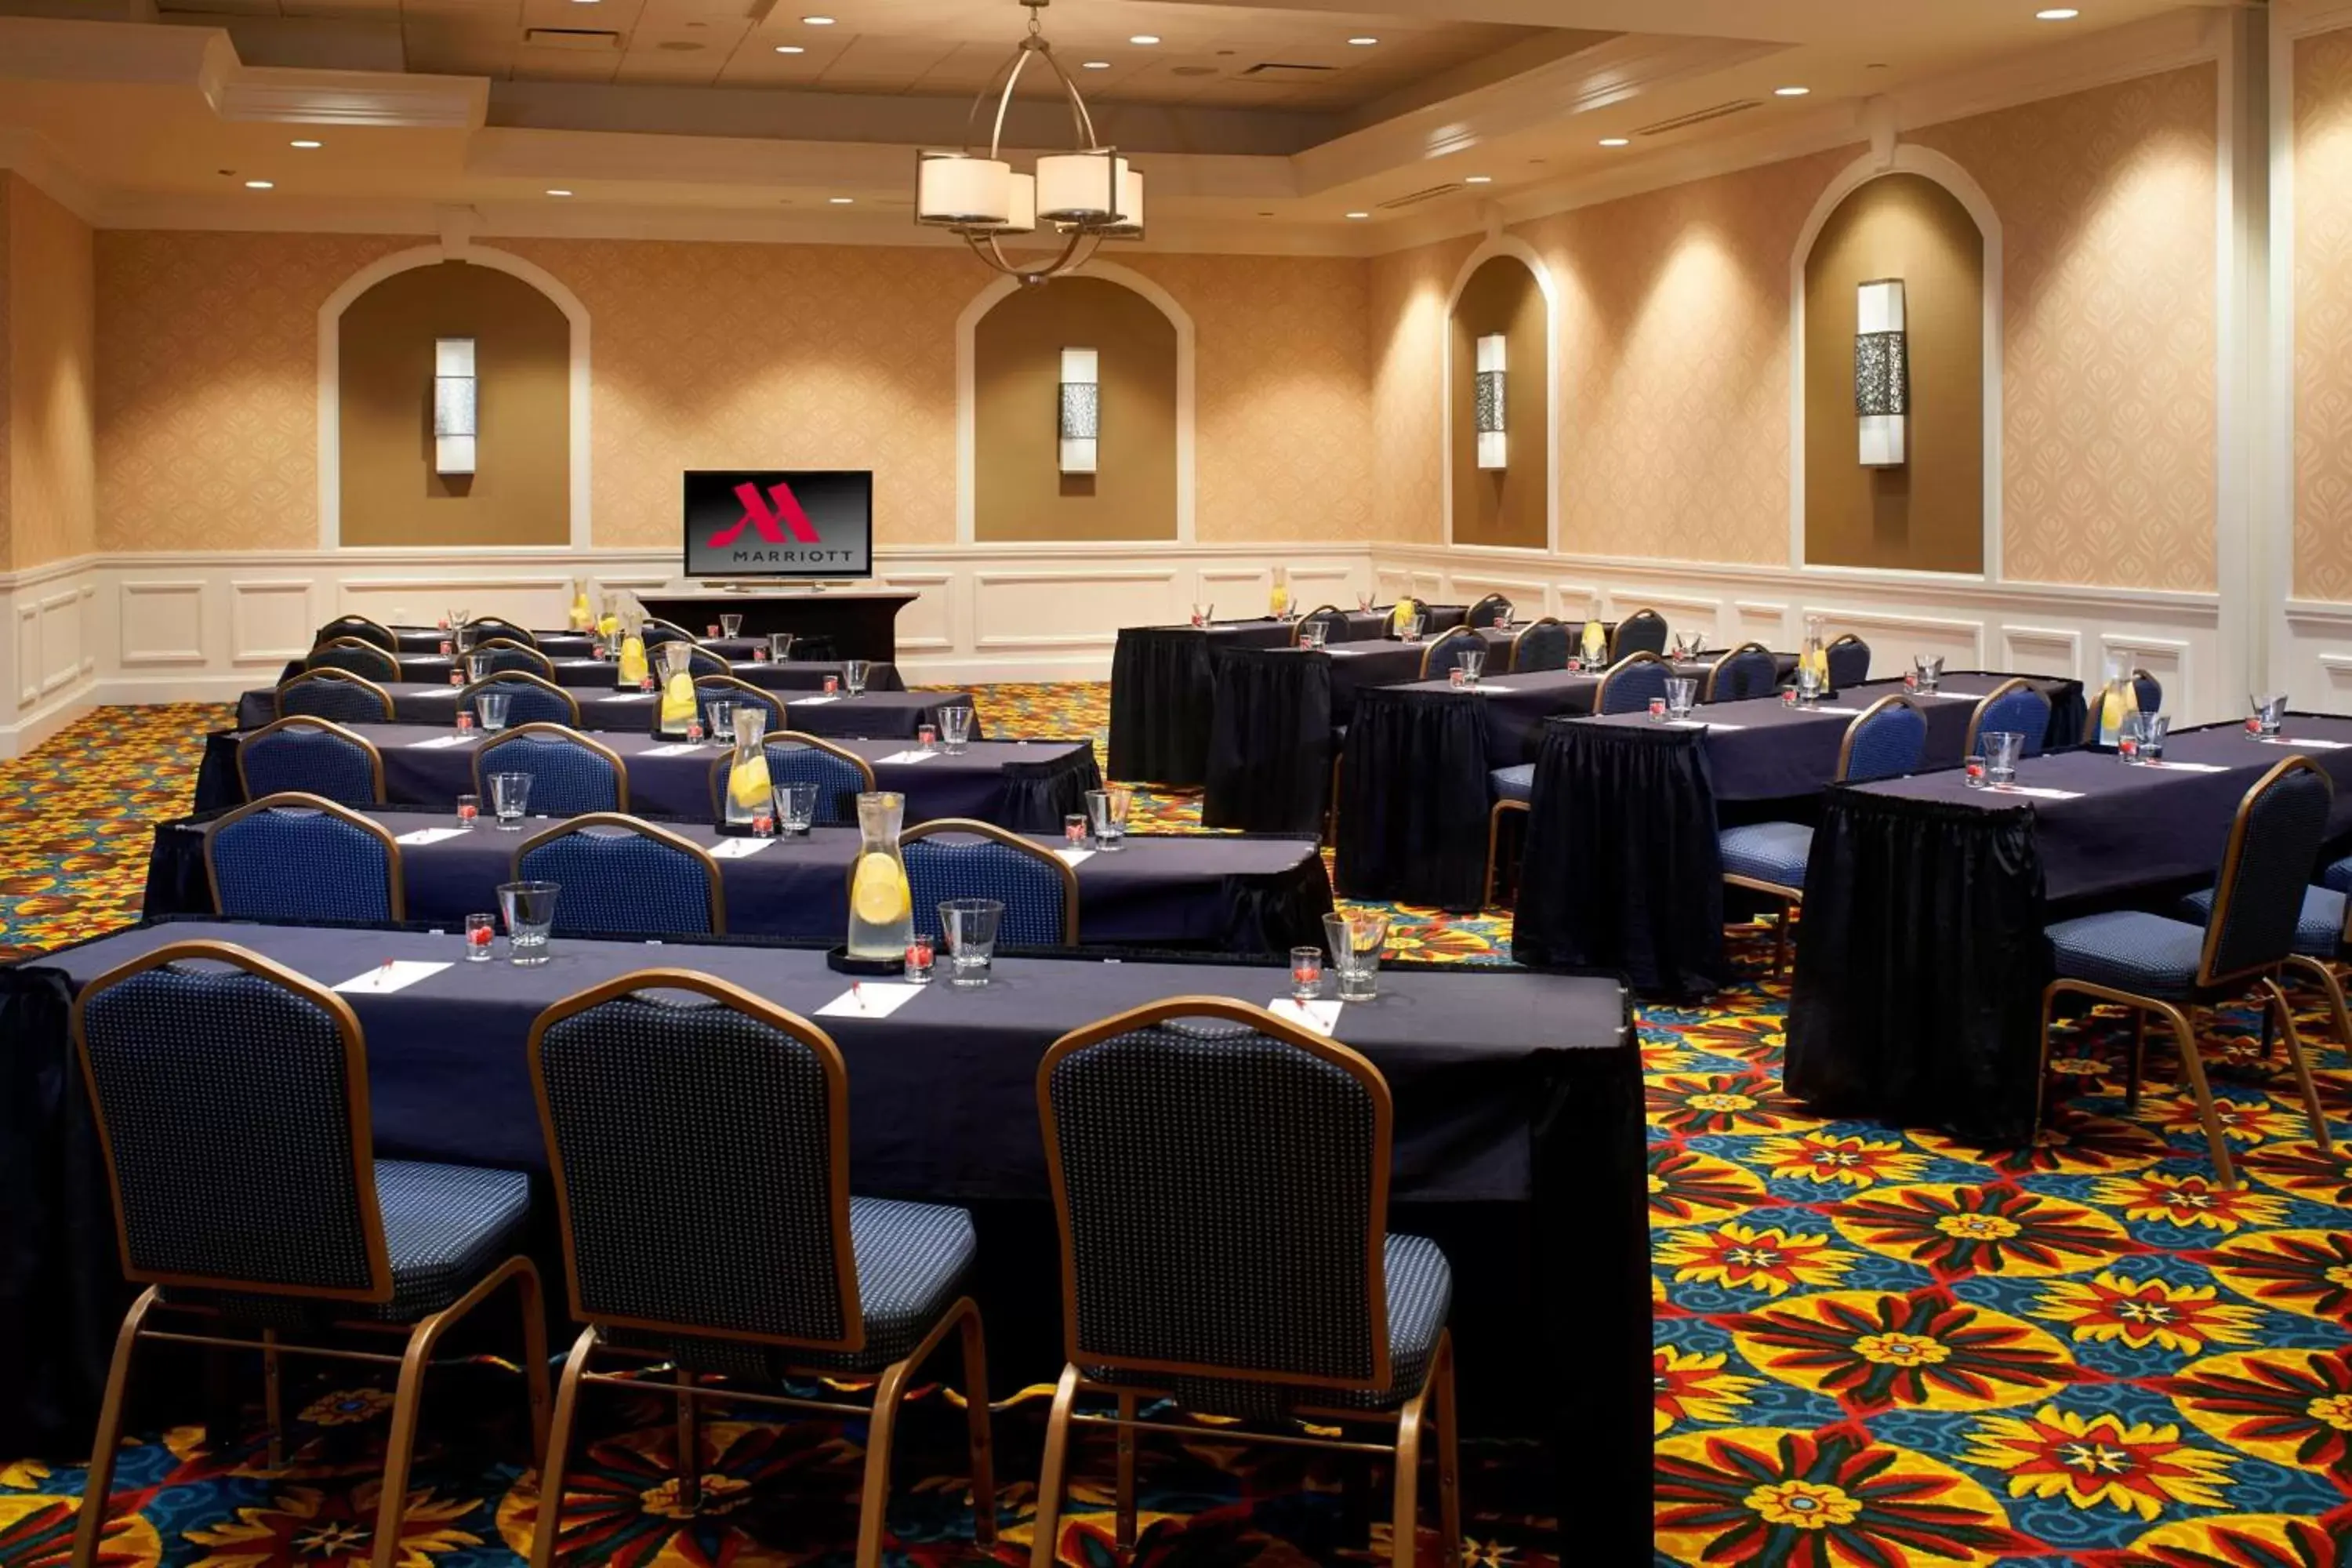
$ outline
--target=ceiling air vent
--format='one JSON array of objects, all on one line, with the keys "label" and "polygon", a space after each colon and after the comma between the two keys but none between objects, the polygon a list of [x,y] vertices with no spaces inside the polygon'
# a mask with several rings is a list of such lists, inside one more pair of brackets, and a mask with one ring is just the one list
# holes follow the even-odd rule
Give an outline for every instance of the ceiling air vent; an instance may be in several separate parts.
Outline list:
[{"label": "ceiling air vent", "polygon": [[1259,62],[1235,73],[1239,79],[1265,81],[1296,81],[1314,79],[1335,71],[1339,68],[1328,65],[1275,62]]},{"label": "ceiling air vent", "polygon": [[1375,204],[1379,210],[1392,211],[1415,205],[1462,191],[1465,187],[1457,182],[1449,182],[1429,187],[1401,196]]},{"label": "ceiling air vent", "polygon": [[525,30],[525,43],[534,47],[589,51],[607,52],[618,49],[620,43],[620,33],[609,30],[565,28],[531,27]]},{"label": "ceiling air vent", "polygon": [[1725,118],[1760,107],[1761,100],[1746,100],[1729,101],[1678,117],[1660,121],[1637,129],[1633,133],[1638,136],[1654,136]]}]

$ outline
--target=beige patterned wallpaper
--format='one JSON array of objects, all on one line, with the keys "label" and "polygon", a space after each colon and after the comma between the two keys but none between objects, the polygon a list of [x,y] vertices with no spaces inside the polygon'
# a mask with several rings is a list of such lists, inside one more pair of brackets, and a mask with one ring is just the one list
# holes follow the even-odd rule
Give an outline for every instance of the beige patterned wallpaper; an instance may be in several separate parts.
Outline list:
[{"label": "beige patterned wallpaper", "polygon": [[1440,543],[1444,537],[1444,441],[1442,406],[1447,304],[1456,275],[1478,242],[1466,237],[1377,257],[1370,264],[1369,302],[1372,314],[1370,352],[1374,502],[1368,538],[1392,542]]},{"label": "beige patterned wallpaper", "polygon": [[2294,540],[2293,593],[2301,598],[2352,601],[2352,28],[2298,39],[2294,62],[2295,276]]},{"label": "beige patterned wallpaper", "polygon": [[9,299],[12,261],[9,234],[14,190],[24,185],[19,176],[0,171],[0,572],[14,568],[14,546],[11,500],[13,486],[13,390],[7,367],[12,364],[12,316]]},{"label": "beige patterned wallpaper", "polygon": [[8,231],[5,314],[11,319],[5,352],[10,384],[5,426],[11,456],[4,481],[9,489],[7,560],[16,570],[89,553],[94,544],[93,346],[92,230],[75,215],[15,174],[9,174],[5,223]]}]

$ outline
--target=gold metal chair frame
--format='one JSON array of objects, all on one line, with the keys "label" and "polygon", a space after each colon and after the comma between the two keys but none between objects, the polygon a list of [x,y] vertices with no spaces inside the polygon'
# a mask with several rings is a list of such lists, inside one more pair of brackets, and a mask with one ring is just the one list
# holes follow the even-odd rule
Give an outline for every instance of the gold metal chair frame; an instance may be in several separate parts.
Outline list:
[{"label": "gold metal chair frame", "polygon": [[1740,644],[1717,656],[1708,667],[1704,689],[1704,700],[1711,704],[1717,700],[1717,684],[1727,663],[1734,658],[1752,652],[1770,658],[1770,651],[1759,643],[1751,640]]},{"label": "gold metal chair frame", "polygon": [[1655,621],[1664,629],[1665,618],[1652,607],[1643,606],[1622,618],[1610,630],[1609,649],[1612,656],[1622,645],[1622,637],[1627,629],[1636,625]]},{"label": "gold metal chair frame", "polygon": [[723,693],[738,705],[748,700],[763,708],[771,716],[772,732],[782,732],[788,721],[788,705],[783,694],[766,689],[730,673],[694,677],[694,685],[698,694],[705,692]]},{"label": "gold metal chair frame", "polygon": [[314,637],[314,647],[351,637],[364,642],[369,640],[350,630],[341,629],[359,626],[369,627],[382,634],[385,639],[383,643],[372,645],[385,652],[397,655],[398,637],[389,626],[372,618],[355,614],[345,614],[321,626]]},{"label": "gold metal chair frame", "polygon": [[373,743],[352,731],[330,720],[308,715],[296,715],[279,719],[246,735],[240,740],[236,755],[237,773],[241,791],[250,797],[252,790],[245,770],[245,747],[264,737],[289,728],[306,727],[328,731],[364,750],[371,762],[373,804],[382,805],[385,800],[384,767],[381,752]]},{"label": "gold metal chair frame", "polygon": [[[601,1331],[616,1327],[814,1352],[856,1352],[866,1339],[849,1230],[848,1109],[845,1068],[835,1041],[814,1023],[715,977],[683,970],[657,968],[617,977],[552,1005],[534,1022],[528,1047],[533,1089],[558,1205],[571,1313],[589,1324],[571,1347],[558,1382],[551,1430],[541,1464],[541,1502],[531,1544],[532,1568],[552,1568],[559,1544],[564,1475],[582,1386],[592,1383],[646,1391],[656,1386],[643,1378],[591,1371],[591,1361],[598,1352],[665,1362],[660,1353],[604,1344]],[[842,1340],[818,1342],[590,1313],[583,1306],[565,1173],[548,1097],[541,1047],[548,1026],[627,993],[660,989],[686,990],[712,999],[797,1038],[815,1053],[826,1079],[835,1277],[841,1287]],[[686,1367],[670,1364],[677,1413],[679,1502],[690,1510],[700,1506],[698,1401],[708,1400],[868,1417],[869,1425],[856,1562],[859,1568],[877,1568],[880,1563],[896,1420],[908,1378],[957,1331],[962,1352],[976,1543],[984,1550],[995,1544],[993,1457],[982,1326],[976,1304],[967,1296],[959,1299],[908,1355],[877,1373],[870,1406],[705,1385]],[[789,1373],[840,1382],[839,1369],[787,1366]]]},{"label": "gold metal chair frame", "polygon": [[1593,691],[1591,708],[1591,715],[1600,716],[1606,714],[1605,702],[1611,686],[1628,669],[1645,663],[1664,666],[1671,676],[1673,663],[1664,656],[1643,650],[1629,654],[1608,666],[1601,673]]},{"label": "gold metal chair frame", "polygon": [[221,898],[215,856],[215,834],[234,824],[263,811],[289,807],[305,809],[339,819],[363,831],[380,843],[386,854],[389,920],[397,922],[405,920],[404,877],[401,848],[394,836],[381,824],[322,796],[291,791],[270,795],[231,810],[208,826],[204,832],[204,860],[214,911],[221,913]]},{"label": "gold metal chair frame", "polygon": [[[1050,1410],[1033,1530],[1032,1568],[1054,1568],[1073,1426],[1108,1426],[1118,1431],[1117,1543],[1124,1551],[1136,1544],[1136,1435],[1147,1431],[1183,1433],[1193,1429],[1139,1419],[1140,1402],[1168,1390],[1094,1382],[1080,1373],[1081,1364],[1362,1391],[1385,1389],[1392,1380],[1382,1266],[1394,1107],[1385,1079],[1369,1060],[1344,1046],[1285,1022],[1261,1008],[1223,997],[1185,996],[1148,1004],[1073,1031],[1058,1039],[1041,1060],[1036,1080],[1039,1114],[1059,1234],[1066,1363]],[[1371,1375],[1360,1379],[1262,1373],[1241,1369],[1122,1357],[1086,1350],[1078,1343],[1075,1245],[1050,1087],[1053,1070],[1064,1058],[1099,1042],[1169,1018],[1212,1017],[1238,1023],[1305,1050],[1356,1078],[1372,1097],[1375,1152],[1365,1243],[1374,1358]],[[1300,1405],[1291,1415],[1318,1425],[1395,1426],[1392,1444],[1221,1425],[1199,1433],[1219,1440],[1383,1456],[1393,1459],[1392,1568],[1412,1568],[1416,1561],[1420,1459],[1433,1407],[1444,1562],[1459,1563],[1461,1541],[1456,1421],[1450,1331],[1440,1331],[1421,1391],[1391,1412]],[[1118,1416],[1080,1414],[1075,1405],[1081,1392],[1116,1397]]]},{"label": "gold metal chair frame", "polygon": [[[1997,686],[1979,701],[1972,712],[1964,734],[1963,755],[1974,754],[1978,751],[1980,727],[1992,703],[2013,690],[2033,689],[2032,682],[2021,677],[2013,677]],[[2040,738],[2029,737],[2038,750]]]},{"label": "gold metal chair frame", "polygon": [[1302,646],[1301,637],[1304,626],[1319,616],[1339,614],[1337,606],[1328,603],[1318,606],[1303,615],[1293,626],[1290,643],[1293,647]]},{"label": "gold metal chair frame", "polygon": [[493,752],[520,738],[529,736],[552,736],[597,754],[613,767],[616,783],[615,811],[625,814],[630,810],[630,793],[626,763],[618,752],[582,731],[547,721],[535,721],[508,729],[490,738],[476,751],[472,764],[472,778],[477,796],[487,795],[486,781],[488,773],[484,764]]},{"label": "gold metal chair frame", "polygon": [[[1826,645],[1824,652],[1839,647],[1853,645],[1863,645],[1867,651],[1866,640],[1850,630],[1840,634]],[[1865,668],[1865,679],[1867,679],[1867,671]]]},{"label": "gold metal chair frame", "polygon": [[1432,663],[1449,644],[1465,648],[1475,647],[1482,650],[1490,646],[1487,640],[1478,632],[1465,626],[1450,628],[1425,644],[1417,672],[1419,679],[1430,679]]},{"label": "gold metal chair frame", "polygon": [[[2202,1005],[2192,1000],[2185,1005],[2084,980],[2063,978],[2053,980],[2043,990],[2035,1087],[2035,1128],[2041,1127],[2046,1095],[2053,1005],[2061,994],[2074,994],[2131,1008],[2136,1030],[2126,1087],[2126,1106],[2137,1106],[2146,1049],[2147,1016],[2162,1016],[2172,1027],[2184,1074],[2189,1081],[2220,1185],[2235,1189],[2237,1177],[2198,1049],[2192,1013]],[[2222,991],[2257,980],[2264,993],[2265,1044],[2274,1005],[2315,1143],[2323,1152],[2332,1148],[2331,1136],[2288,999],[2272,965],[2218,974],[2212,972],[2215,947],[2225,926],[2232,888],[2231,876],[2242,851],[2252,808],[2260,796],[2289,771],[2309,771],[2327,782],[2326,773],[2306,757],[2293,754],[2268,770],[2242,796],[2231,826],[2192,992]],[[2323,965],[2305,960],[2327,976],[2336,999],[2342,994]]]},{"label": "gold metal chair frame", "polygon": [[1549,626],[1566,629],[1566,625],[1556,616],[1543,616],[1524,625],[1513,635],[1509,648],[1508,671],[1515,673],[1519,671],[1519,657],[1521,644],[1528,635],[1538,628]]},{"label": "gold metal chair frame", "polygon": [[306,673],[317,668],[310,662],[322,652],[341,649],[359,649],[381,658],[392,667],[390,673],[381,679],[397,681],[401,674],[397,655],[381,646],[355,637],[343,636],[313,647],[304,657],[303,668]]},{"label": "gold metal chair frame", "polygon": [[[536,668],[521,672],[538,674],[543,679],[552,680],[555,673],[552,660],[533,643],[525,643],[502,634],[477,641],[469,653],[478,654],[500,649],[513,649],[528,654],[536,663]],[[508,673],[511,671],[499,671],[493,673]]]},{"label": "gold metal chair frame", "polygon": [[[799,746],[821,751],[856,766],[861,776],[865,793],[874,793],[877,787],[873,766],[864,758],[826,739],[803,732],[786,731],[766,734],[762,742],[762,753],[782,745]],[[714,819],[724,814],[723,792],[732,762],[731,755],[721,755],[713,762],[709,777],[709,790]]]},{"label": "gold metal chair frame", "polygon": [[382,704],[381,722],[392,722],[395,717],[395,700],[383,686],[366,677],[331,667],[306,668],[278,684],[273,690],[273,712],[276,719],[313,717],[310,715],[288,715],[285,711],[285,695],[290,689],[306,684],[341,684],[358,687],[372,692]]},{"label": "gold metal chair frame", "polygon": [[467,622],[464,629],[470,629],[476,634],[478,647],[482,637],[511,642],[539,652],[539,647],[535,634],[520,625],[498,616],[484,616]]},{"label": "gold metal chair frame", "polygon": [[530,852],[543,845],[596,827],[618,828],[683,852],[699,862],[707,877],[711,935],[726,934],[724,880],[718,862],[708,849],[665,827],[623,812],[594,812],[573,816],[530,837],[518,845],[509,863],[515,880],[524,879],[523,862]]},{"label": "gold metal chair frame", "polygon": [[483,690],[500,686],[528,685],[556,696],[565,704],[570,715],[570,728],[576,730],[582,725],[582,714],[577,698],[569,690],[543,678],[525,671],[509,669],[494,672],[460,689],[458,695],[458,705],[461,710]]},{"label": "gold metal chair frame", "polygon": [[[523,1337],[522,1373],[530,1406],[534,1463],[546,1465],[550,1400],[541,1277],[528,1257],[510,1257],[449,1306],[407,1325],[356,1318],[331,1322],[332,1330],[404,1336],[400,1354],[289,1342],[277,1330],[261,1330],[258,1338],[148,1328],[147,1320],[157,1310],[215,1320],[215,1308],[162,1300],[162,1288],[175,1286],[332,1301],[379,1303],[391,1300],[394,1285],[377,1205],[364,1039],[355,1015],[342,997],[244,947],[224,942],[191,940],[157,949],[92,979],[77,996],[71,1013],[72,1031],[105,1166],[125,1278],[146,1286],[121,1320],[110,1363],[72,1545],[72,1568],[93,1568],[109,1508],[134,1352],[142,1341],[261,1352],[270,1468],[285,1463],[280,1361],[288,1354],[398,1367],[374,1531],[372,1568],[394,1568],[404,1556],[401,1531],[421,1407],[424,1376],[446,1331],[511,1280],[516,1289]],[[351,1151],[371,1283],[360,1289],[276,1286],[201,1276],[165,1275],[133,1268],[112,1144],[88,1047],[84,1020],[88,998],[145,970],[190,959],[224,963],[264,977],[320,1006],[335,1018],[343,1041]]]},{"label": "gold metal chair frame", "polygon": [[[973,819],[949,817],[928,820],[900,833],[901,850],[908,844],[937,836],[953,835],[988,839],[1049,865],[1057,872],[1063,889],[1063,944],[1076,946],[1080,926],[1080,897],[1076,868],[1045,847],[995,825]],[[854,887],[856,866],[851,866],[849,880]]]},{"label": "gold metal chair frame", "polygon": [[1477,618],[1480,611],[1491,605],[1508,610],[1514,608],[1510,600],[1501,593],[1489,593],[1468,606],[1465,611],[1464,626],[1475,630],[1484,629]]}]

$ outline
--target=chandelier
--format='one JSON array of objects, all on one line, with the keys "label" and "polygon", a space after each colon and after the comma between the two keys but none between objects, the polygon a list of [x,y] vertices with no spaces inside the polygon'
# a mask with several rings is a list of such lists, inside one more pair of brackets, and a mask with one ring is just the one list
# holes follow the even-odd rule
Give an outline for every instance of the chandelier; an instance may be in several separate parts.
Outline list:
[{"label": "chandelier", "polygon": [[[1112,148],[1099,145],[1089,110],[1041,31],[1041,13],[1050,0],[1019,0],[1029,10],[1028,34],[975,100],[962,150],[925,150],[918,153],[917,222],[961,235],[980,260],[1025,284],[1038,284],[1081,268],[1106,238],[1140,238],[1143,232],[1143,176]],[[1006,116],[1024,70],[1037,59],[1061,82],[1071,113],[1074,150],[1038,156],[1034,174],[1015,171],[1001,154]],[[1001,244],[1005,237],[1036,234],[1042,226],[1064,237],[1058,256],[1024,265],[1008,258]],[[990,96],[997,98],[993,123],[984,153],[977,149],[972,133]]]}]

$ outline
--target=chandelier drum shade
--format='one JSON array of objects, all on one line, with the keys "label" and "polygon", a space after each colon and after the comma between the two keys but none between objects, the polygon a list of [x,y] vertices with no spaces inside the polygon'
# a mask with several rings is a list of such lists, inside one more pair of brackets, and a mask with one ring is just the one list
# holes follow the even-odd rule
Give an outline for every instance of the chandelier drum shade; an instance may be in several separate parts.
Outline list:
[{"label": "chandelier drum shade", "polygon": [[[1082,267],[1104,240],[1143,237],[1144,175],[1112,148],[1099,144],[1089,110],[1042,33],[1040,16],[1048,0],[1020,0],[1029,12],[1028,33],[974,102],[965,147],[959,150],[925,150],[918,153],[916,217],[919,224],[949,229],[960,235],[984,263],[1027,284],[1041,283]],[[1019,172],[1002,155],[1005,121],[1018,84],[1034,60],[1059,82],[1070,110],[1073,148],[1037,156],[1033,172]],[[1059,253],[1025,264],[1007,257],[1001,241],[1006,237],[1037,234],[1042,227],[1063,239]],[[994,117],[984,151],[975,142],[980,116],[993,97]]]}]

